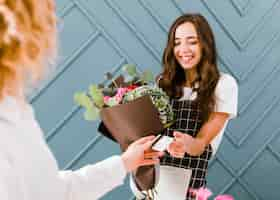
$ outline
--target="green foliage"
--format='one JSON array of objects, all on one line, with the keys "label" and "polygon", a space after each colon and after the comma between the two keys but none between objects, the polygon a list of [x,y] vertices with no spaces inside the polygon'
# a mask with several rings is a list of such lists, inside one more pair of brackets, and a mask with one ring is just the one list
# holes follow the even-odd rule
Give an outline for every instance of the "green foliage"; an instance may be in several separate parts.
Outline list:
[{"label": "green foliage", "polygon": [[89,88],[89,94],[91,97],[94,103],[97,107],[101,109],[104,105],[104,97],[101,89],[99,89],[97,85],[91,85]]},{"label": "green foliage", "polygon": [[100,110],[94,106],[90,107],[92,108],[86,109],[86,111],[84,113],[84,119],[90,121],[97,120],[99,118],[99,114]]},{"label": "green foliage", "polygon": [[[124,77],[123,81],[122,79],[122,84],[116,83],[119,81],[114,79],[114,75],[109,72],[105,73],[105,79],[112,82],[106,87],[102,84],[94,84],[90,85],[87,92],[76,92],[74,95],[74,101],[79,105],[85,108],[84,117],[87,120],[96,120],[99,116],[100,110],[104,107],[111,107],[119,104],[119,101],[113,96],[117,93],[118,85],[122,85],[126,86],[131,85],[146,85],[154,81],[153,75],[151,71],[147,70],[142,73],[138,73],[136,65],[132,64],[126,64],[122,66],[123,73],[120,75]],[[129,98],[129,94],[127,95],[127,99],[131,98],[135,98],[134,93],[129,93],[133,96]],[[112,98],[109,98],[104,103],[104,96],[108,96]],[[164,107],[164,105],[158,105],[158,107]]]},{"label": "green foliage", "polygon": [[122,69],[124,71],[129,75],[133,77],[137,75],[137,73],[136,66],[132,64],[127,64],[123,66]]},{"label": "green foliage", "polygon": [[145,70],[142,75],[141,78],[144,83],[149,83],[154,81],[153,75],[151,71],[147,70]]},{"label": "green foliage", "polygon": [[88,95],[84,92],[76,92],[74,95],[74,100],[77,104],[86,108],[87,109],[91,108],[93,106],[91,100]]},{"label": "green foliage", "polygon": [[77,104],[85,108],[86,110],[84,114],[85,121],[86,120],[96,120],[99,116],[99,109],[94,106],[89,96],[84,92],[76,92],[74,95],[74,100],[76,103]]}]

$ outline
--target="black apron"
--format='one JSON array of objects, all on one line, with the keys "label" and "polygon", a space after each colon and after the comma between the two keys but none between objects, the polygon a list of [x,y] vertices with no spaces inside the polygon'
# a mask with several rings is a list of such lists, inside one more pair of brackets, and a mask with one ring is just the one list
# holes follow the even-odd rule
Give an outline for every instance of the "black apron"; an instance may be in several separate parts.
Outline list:
[{"label": "black apron", "polygon": [[[198,103],[194,101],[188,100],[182,100],[172,99],[171,103],[174,114],[174,119],[177,121],[163,133],[166,135],[173,137],[173,131],[179,131],[190,135],[196,137],[202,125],[202,121],[201,110]],[[212,149],[210,143],[206,148],[204,152],[199,156],[192,156],[186,153],[183,158],[176,158],[167,153],[161,160],[160,164],[182,168],[190,169],[192,170],[192,174],[189,186],[189,188],[196,189],[206,186],[206,178],[208,163],[211,157],[212,153]],[[191,200],[196,199],[188,191],[186,195],[186,200]]]}]

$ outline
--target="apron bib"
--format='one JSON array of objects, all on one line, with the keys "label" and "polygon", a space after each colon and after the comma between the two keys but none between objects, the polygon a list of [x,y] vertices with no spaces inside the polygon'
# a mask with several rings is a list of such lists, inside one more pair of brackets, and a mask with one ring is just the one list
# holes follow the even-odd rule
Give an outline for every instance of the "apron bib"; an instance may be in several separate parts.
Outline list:
[{"label": "apron bib", "polygon": [[[184,158],[176,158],[167,153],[160,161],[161,166],[167,166],[174,167],[174,180],[179,179],[175,177],[180,175],[179,170],[175,169],[180,167],[183,176],[188,177],[187,172],[191,170],[190,180],[185,179],[186,183],[182,183],[184,179],[180,179],[181,183],[180,184],[186,185],[185,192],[185,198],[177,200],[194,200],[195,198],[188,192],[188,188],[197,189],[206,186],[206,175],[209,161],[211,157],[212,153],[212,149],[210,143],[205,149],[205,151],[199,156],[192,156],[186,153]],[[171,102],[172,107],[176,121],[171,127],[167,128],[164,134],[173,137],[173,131],[179,131],[188,134],[194,137],[197,135],[202,125],[202,121],[201,110],[198,103],[194,101],[188,100],[182,100],[172,99]],[[164,174],[166,170],[160,171],[160,177],[159,182],[163,181],[169,183],[161,183],[164,187],[159,189],[161,192],[163,189],[173,191],[172,187],[177,185],[177,183],[173,183],[172,176],[170,170],[173,168],[168,168],[170,173]],[[161,181],[161,176],[166,177]],[[165,185],[169,185],[169,187],[165,187]],[[166,200],[164,199],[156,199],[159,200]],[[161,196],[161,194],[158,195]]]}]

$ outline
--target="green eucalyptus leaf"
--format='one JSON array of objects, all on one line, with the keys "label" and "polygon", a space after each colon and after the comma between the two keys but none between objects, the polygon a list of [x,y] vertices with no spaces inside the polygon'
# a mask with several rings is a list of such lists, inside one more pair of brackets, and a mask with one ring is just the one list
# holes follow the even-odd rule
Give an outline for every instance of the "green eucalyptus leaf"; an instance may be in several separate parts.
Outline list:
[{"label": "green eucalyptus leaf", "polygon": [[152,72],[148,70],[147,70],[143,72],[142,77],[141,76],[142,81],[148,83],[153,81],[154,80]]},{"label": "green eucalyptus leaf", "polygon": [[86,110],[84,113],[84,119],[90,121],[97,120],[99,117],[99,109],[93,106],[87,109]]},{"label": "green eucalyptus leaf", "polygon": [[137,74],[136,66],[132,64],[127,64],[122,67],[122,68],[125,72],[131,76],[136,76]]},{"label": "green eucalyptus leaf", "polygon": [[89,88],[89,93],[94,103],[98,108],[102,108],[104,105],[104,97],[101,89],[100,88],[99,89],[97,85],[91,85]]},{"label": "green eucalyptus leaf", "polygon": [[74,100],[76,103],[77,104],[86,108],[87,109],[93,107],[92,103],[88,95],[84,92],[76,92],[74,95]]}]

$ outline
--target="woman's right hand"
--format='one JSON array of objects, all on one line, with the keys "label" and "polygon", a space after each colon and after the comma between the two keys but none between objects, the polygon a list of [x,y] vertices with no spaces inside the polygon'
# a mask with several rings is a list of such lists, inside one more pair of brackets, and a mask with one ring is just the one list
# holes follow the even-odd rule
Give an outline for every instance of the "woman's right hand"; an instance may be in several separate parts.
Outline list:
[{"label": "woman's right hand", "polygon": [[127,150],[123,153],[121,157],[128,173],[138,168],[139,166],[152,165],[159,163],[159,157],[163,155],[164,154],[163,152],[153,151],[151,148],[152,143],[155,136],[148,136],[139,139],[128,146]]}]

